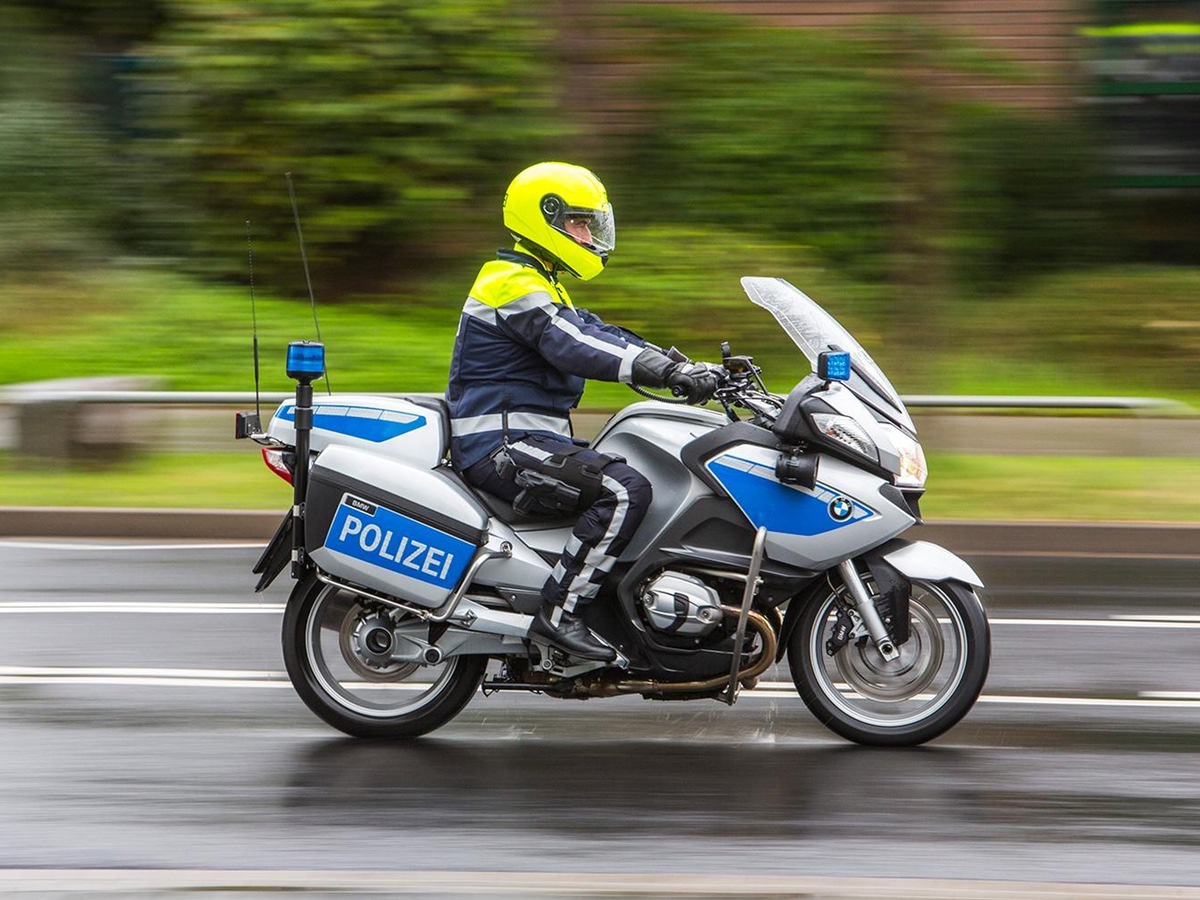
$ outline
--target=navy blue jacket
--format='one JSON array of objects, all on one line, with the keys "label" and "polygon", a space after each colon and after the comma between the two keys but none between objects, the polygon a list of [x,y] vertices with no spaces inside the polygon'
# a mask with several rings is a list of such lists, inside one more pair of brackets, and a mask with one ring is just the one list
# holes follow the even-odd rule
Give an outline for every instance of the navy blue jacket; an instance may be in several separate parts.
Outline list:
[{"label": "navy blue jacket", "polygon": [[609,325],[587,310],[575,308],[562,285],[533,257],[519,251],[500,250],[497,260],[484,264],[465,303],[458,328],[446,396],[451,416],[451,454],[454,465],[462,471],[504,443],[532,433],[571,440],[570,410],[577,406],[588,378],[629,383],[632,378],[633,361],[646,345],[639,337],[620,327]]}]

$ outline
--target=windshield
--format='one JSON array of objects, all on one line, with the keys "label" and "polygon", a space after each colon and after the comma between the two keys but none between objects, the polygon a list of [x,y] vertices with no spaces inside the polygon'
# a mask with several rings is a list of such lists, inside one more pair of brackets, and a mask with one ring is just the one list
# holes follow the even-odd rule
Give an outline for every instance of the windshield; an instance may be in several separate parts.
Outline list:
[{"label": "windshield", "polygon": [[851,353],[852,375],[846,386],[858,397],[883,415],[911,430],[914,426],[899,396],[882,371],[862,346],[826,311],[801,291],[783,279],[763,277],[743,277],[741,283],[751,301],[769,311],[804,354],[815,373],[819,353],[834,347]]}]

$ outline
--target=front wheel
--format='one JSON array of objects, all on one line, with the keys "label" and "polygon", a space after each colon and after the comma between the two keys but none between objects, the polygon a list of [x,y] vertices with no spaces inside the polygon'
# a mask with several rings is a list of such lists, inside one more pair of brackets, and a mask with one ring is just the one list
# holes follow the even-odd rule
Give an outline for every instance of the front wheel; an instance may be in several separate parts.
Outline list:
[{"label": "front wheel", "polygon": [[311,578],[298,583],[289,599],[283,622],[282,639],[284,660],[290,680],[303,702],[324,721],[351,736],[369,738],[412,738],[433,730],[450,721],[470,700],[482,681],[488,659],[481,656],[456,656],[433,666],[394,663],[387,660],[391,629],[401,621],[392,610]]},{"label": "front wheel", "polygon": [[863,745],[915,746],[937,737],[955,725],[972,708],[986,680],[990,658],[990,632],[982,604],[971,588],[952,582],[940,583],[913,581],[910,605],[911,634],[895,660],[885,661],[869,638],[848,642],[831,656],[825,648],[847,601],[840,592],[832,592],[804,608],[789,644],[788,657],[794,684],[810,711],[832,731]]}]

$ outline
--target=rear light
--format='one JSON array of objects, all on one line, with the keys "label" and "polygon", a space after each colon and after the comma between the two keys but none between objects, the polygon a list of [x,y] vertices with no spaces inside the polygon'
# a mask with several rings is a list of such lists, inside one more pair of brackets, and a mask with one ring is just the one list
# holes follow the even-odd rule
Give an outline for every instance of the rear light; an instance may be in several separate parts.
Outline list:
[{"label": "rear light", "polygon": [[296,458],[293,450],[269,447],[263,447],[262,454],[264,461],[268,468],[289,484],[293,484],[293,476]]}]

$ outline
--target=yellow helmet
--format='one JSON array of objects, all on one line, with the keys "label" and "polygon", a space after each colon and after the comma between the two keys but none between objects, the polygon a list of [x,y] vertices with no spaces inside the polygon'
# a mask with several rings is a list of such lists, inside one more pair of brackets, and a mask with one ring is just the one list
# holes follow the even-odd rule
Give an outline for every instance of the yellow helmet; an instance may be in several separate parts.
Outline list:
[{"label": "yellow helmet", "polygon": [[602,271],[615,244],[615,226],[612,209],[603,184],[587,168],[559,162],[542,162],[525,169],[515,177],[509,186],[503,202],[503,223],[518,242],[547,261],[559,265],[582,280],[590,280]]}]

